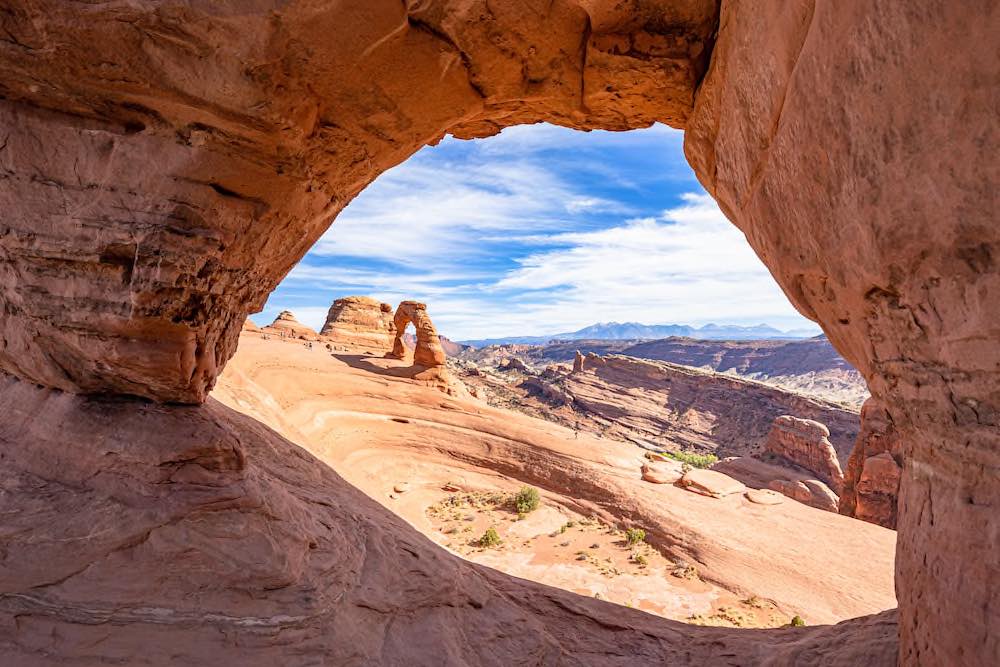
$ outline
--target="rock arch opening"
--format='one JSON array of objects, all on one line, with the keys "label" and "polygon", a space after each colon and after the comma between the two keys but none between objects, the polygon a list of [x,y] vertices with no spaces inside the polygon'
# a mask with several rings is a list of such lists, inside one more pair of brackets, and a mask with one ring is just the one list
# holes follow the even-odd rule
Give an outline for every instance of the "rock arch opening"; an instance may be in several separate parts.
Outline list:
[{"label": "rock arch opening", "polygon": [[[473,625],[495,640],[474,656],[613,658],[621,647],[606,611],[423,551],[451,584],[417,600],[392,595],[413,585],[393,575],[386,545],[410,539],[394,520],[343,489],[334,509],[301,490],[311,482],[337,486],[331,475],[304,467],[279,438],[205,400],[245,321],[352,197],[379,173],[444,135],[485,136],[505,126],[546,120],[574,128],[630,129],[658,121],[685,128],[685,152],[703,183],[751,243],[799,311],[817,322],[885,404],[905,446],[897,559],[899,662],[994,664],[1000,651],[996,604],[997,422],[1000,376],[994,306],[1000,299],[996,211],[996,60],[983,59],[998,29],[1000,11],[927,1],[919,7],[861,2],[691,2],[570,0],[505,4],[444,1],[238,7],[179,3],[99,7],[83,22],[78,6],[52,1],[14,10],[5,17],[1,168],[7,217],[0,227],[0,368],[5,372],[3,440],[29,521],[89,511],[106,516],[153,503],[136,536],[112,528],[68,555],[66,541],[17,541],[6,546],[16,565],[3,599],[5,617],[38,619],[34,631],[10,621],[3,636],[16,655],[147,654],[150,634],[177,648],[169,632],[188,633],[185,651],[235,655],[200,626],[305,629],[302,648],[343,659],[449,646],[450,628]],[[630,646],[651,661],[739,655],[774,660],[814,659],[851,632],[860,640],[836,648],[845,662],[892,661],[897,631],[890,615],[805,631],[794,641],[781,634],[696,632],[631,616]],[[288,539],[232,579],[205,578],[212,614],[183,600],[185,557],[201,572],[223,571],[221,517]],[[397,626],[348,648],[316,638],[356,633],[333,608],[361,616],[426,613],[427,624]],[[205,492],[230,512],[225,486],[273,511],[251,515],[202,513]],[[131,552],[129,590],[110,600],[106,585],[122,573],[121,549]],[[55,423],[33,419],[42,410],[88,441],[68,451]],[[92,623],[111,618],[117,630],[113,646],[99,647]],[[74,639],[43,650],[32,641],[68,626]],[[318,577],[338,553],[340,593]],[[201,424],[208,446],[168,437]],[[109,466],[136,483],[124,494],[105,473]],[[149,613],[149,598],[160,600],[174,623]],[[336,527],[363,523],[371,542]],[[165,573],[157,548],[179,557]],[[83,486],[87,502],[55,492]],[[275,647],[259,632],[259,658]],[[204,548],[171,552],[178,539]],[[305,593],[316,583],[326,605]],[[274,513],[291,518],[275,532]],[[294,524],[315,540],[286,532]]]}]

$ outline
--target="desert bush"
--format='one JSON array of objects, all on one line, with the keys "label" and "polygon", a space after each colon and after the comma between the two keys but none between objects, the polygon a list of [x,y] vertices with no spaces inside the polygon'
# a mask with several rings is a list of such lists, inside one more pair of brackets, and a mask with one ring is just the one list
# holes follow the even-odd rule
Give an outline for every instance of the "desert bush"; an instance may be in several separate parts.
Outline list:
[{"label": "desert bush", "polygon": [[483,548],[489,548],[497,546],[502,542],[497,532],[494,527],[490,527],[485,532],[477,541],[477,545]]},{"label": "desert bush", "polygon": [[801,616],[795,615],[791,620],[789,625],[793,627],[802,627],[806,625],[805,621]]},{"label": "desert bush", "polygon": [[630,528],[625,531],[626,542],[628,546],[634,546],[645,541],[646,533],[642,528]]},{"label": "desert bush", "polygon": [[513,503],[516,510],[519,514],[526,514],[538,508],[540,503],[540,496],[538,490],[532,487],[524,486],[515,495],[513,499]]},{"label": "desert bush", "polygon": [[717,456],[713,454],[700,454],[688,452],[671,452],[663,451],[663,455],[674,460],[687,464],[695,468],[708,468],[719,461]]}]

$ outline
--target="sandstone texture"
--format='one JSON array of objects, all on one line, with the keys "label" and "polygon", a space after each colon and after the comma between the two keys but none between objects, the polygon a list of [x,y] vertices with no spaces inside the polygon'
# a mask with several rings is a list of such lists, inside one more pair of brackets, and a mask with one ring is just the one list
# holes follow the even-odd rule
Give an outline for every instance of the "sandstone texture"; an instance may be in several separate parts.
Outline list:
[{"label": "sandstone texture", "polygon": [[896,528],[899,485],[902,473],[903,444],[887,410],[876,398],[870,398],[863,407],[861,414],[861,429],[847,466],[844,489],[840,496],[840,513],[891,528]]},{"label": "sandstone texture", "polygon": [[844,480],[843,473],[835,451],[829,440],[830,431],[826,426],[814,420],[802,419],[788,415],[782,415],[775,419],[767,438],[764,455],[777,457],[786,460],[811,472],[837,492],[841,490]]},{"label": "sandstone texture", "polygon": [[408,325],[412,323],[415,330],[416,343],[413,353],[413,364],[429,368],[441,367],[445,364],[446,356],[439,339],[436,329],[427,312],[426,304],[414,301],[403,301],[398,305],[393,318],[395,330],[395,336],[391,352],[395,358],[402,359],[407,356],[407,349],[402,339]]},{"label": "sandstone texture", "polygon": [[364,296],[351,296],[336,299],[330,307],[325,323],[320,332],[322,337],[332,343],[353,348],[368,349],[382,353],[391,351],[396,332],[394,323],[392,306]]},{"label": "sandstone texture", "polygon": [[656,484],[673,484],[679,481],[684,474],[680,463],[675,461],[650,460],[642,464],[641,471],[641,476],[644,481]]},{"label": "sandstone texture", "polygon": [[488,386],[513,394],[521,408],[545,412],[546,416],[572,427],[600,433],[651,448],[713,453],[721,457],[754,455],[764,451],[774,419],[782,415],[794,414],[827,424],[831,433],[829,440],[845,464],[855,442],[859,426],[857,413],[838,405],[724,374],[662,362],[637,359],[618,355],[587,354],[583,361],[583,372],[550,369],[535,377],[527,378],[513,390],[494,385]]},{"label": "sandstone texture", "polygon": [[807,505],[831,512],[838,512],[838,497],[829,487],[819,480],[810,480],[790,481],[779,479],[769,481],[768,488]]},{"label": "sandstone texture", "polygon": [[749,489],[745,494],[746,498],[753,503],[763,505],[778,505],[785,501],[783,494],[777,492],[769,489]]},{"label": "sandstone texture", "polygon": [[686,472],[681,478],[678,484],[691,491],[716,498],[723,498],[727,496],[746,492],[746,486],[740,482],[720,472],[702,469],[693,469]]},{"label": "sandstone texture", "polygon": [[261,329],[263,333],[275,335],[282,337],[313,341],[318,339],[318,335],[314,330],[298,321],[292,312],[287,310],[281,312],[271,324]]},{"label": "sandstone texture", "polygon": [[[437,662],[618,661],[627,646],[633,661],[850,664],[893,661],[891,618],[875,616],[841,625],[720,638],[727,630],[651,629],[639,614],[534,588],[456,561],[310,464],[294,447],[242,418],[202,405],[235,347],[243,324],[351,199],[380,173],[449,133],[461,138],[488,136],[510,125],[547,121],[574,128],[624,130],[661,122],[685,129],[685,153],[702,183],[744,235],[800,312],[816,321],[885,407],[903,446],[898,522],[899,663],[993,665],[1000,663],[1000,558],[996,546],[1000,483],[1000,347],[995,315],[1000,297],[996,97],[1000,84],[1000,7],[996,3],[764,0],[607,2],[602,0],[315,3],[302,1],[73,3],[40,0],[9,5],[1,15],[0,147],[0,370],[24,382],[4,390],[4,475],[16,476],[20,537],[46,525],[58,538],[4,544],[9,590],[3,640],[15,664],[85,654],[100,661],[158,660],[236,662],[273,664],[288,656],[262,650],[278,635],[306,661],[357,662],[437,649]],[[78,541],[73,530],[95,525],[94,515],[115,517]],[[100,398],[50,397],[51,389]],[[228,522],[250,522],[235,538]],[[260,474],[240,476],[248,459]],[[202,436],[181,436],[196,422]]]}]

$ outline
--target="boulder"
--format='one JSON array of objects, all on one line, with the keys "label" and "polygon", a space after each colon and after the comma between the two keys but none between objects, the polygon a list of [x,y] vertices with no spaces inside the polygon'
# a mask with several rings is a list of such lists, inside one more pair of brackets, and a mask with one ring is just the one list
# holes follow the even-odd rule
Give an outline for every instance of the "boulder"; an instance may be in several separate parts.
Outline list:
[{"label": "boulder", "polygon": [[768,488],[800,502],[825,511],[836,512],[838,505],[838,497],[827,485],[818,480],[810,480],[792,481],[778,479],[770,481]]},{"label": "boulder", "polygon": [[779,492],[769,489],[750,489],[745,493],[745,497],[751,502],[755,504],[766,505],[775,505],[783,503],[785,496]]},{"label": "boulder", "polygon": [[746,485],[722,473],[716,471],[696,468],[685,473],[680,480],[680,484],[685,488],[693,492],[716,498],[721,498],[731,495],[746,492]]},{"label": "boulder", "polygon": [[765,444],[765,454],[786,460],[811,472],[838,492],[843,486],[843,475],[836,452],[829,439],[830,431],[824,424],[808,419],[802,419],[788,415],[783,415],[774,419]]},{"label": "boulder", "polygon": [[649,460],[642,465],[641,470],[641,476],[644,481],[656,484],[674,484],[684,476],[682,465],[678,462],[674,461],[656,460]]}]

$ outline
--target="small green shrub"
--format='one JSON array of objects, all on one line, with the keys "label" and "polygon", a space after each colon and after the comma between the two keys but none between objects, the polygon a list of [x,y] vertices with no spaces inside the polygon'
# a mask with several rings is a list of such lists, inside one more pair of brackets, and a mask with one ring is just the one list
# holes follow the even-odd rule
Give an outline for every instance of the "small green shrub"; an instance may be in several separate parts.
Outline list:
[{"label": "small green shrub", "polygon": [[484,548],[491,548],[501,544],[501,540],[497,532],[494,527],[490,527],[486,531],[477,541],[477,546]]},{"label": "small green shrub", "polygon": [[634,552],[631,556],[632,563],[633,562],[641,567],[646,567],[648,564],[648,562],[644,555],[635,553]]},{"label": "small green shrub", "polygon": [[538,490],[532,487],[524,486],[514,496],[513,501],[516,511],[520,514],[526,514],[538,508],[540,503],[540,496]]},{"label": "small green shrub", "polygon": [[719,461],[717,456],[713,454],[700,454],[688,452],[665,452],[661,454],[672,459],[689,465],[695,468],[708,468]]},{"label": "small green shrub", "polygon": [[791,620],[789,625],[793,627],[802,627],[806,625],[805,621],[801,616],[795,615]]},{"label": "small green shrub", "polygon": [[646,533],[642,528],[630,528],[625,531],[626,542],[628,546],[634,546],[645,541]]}]

